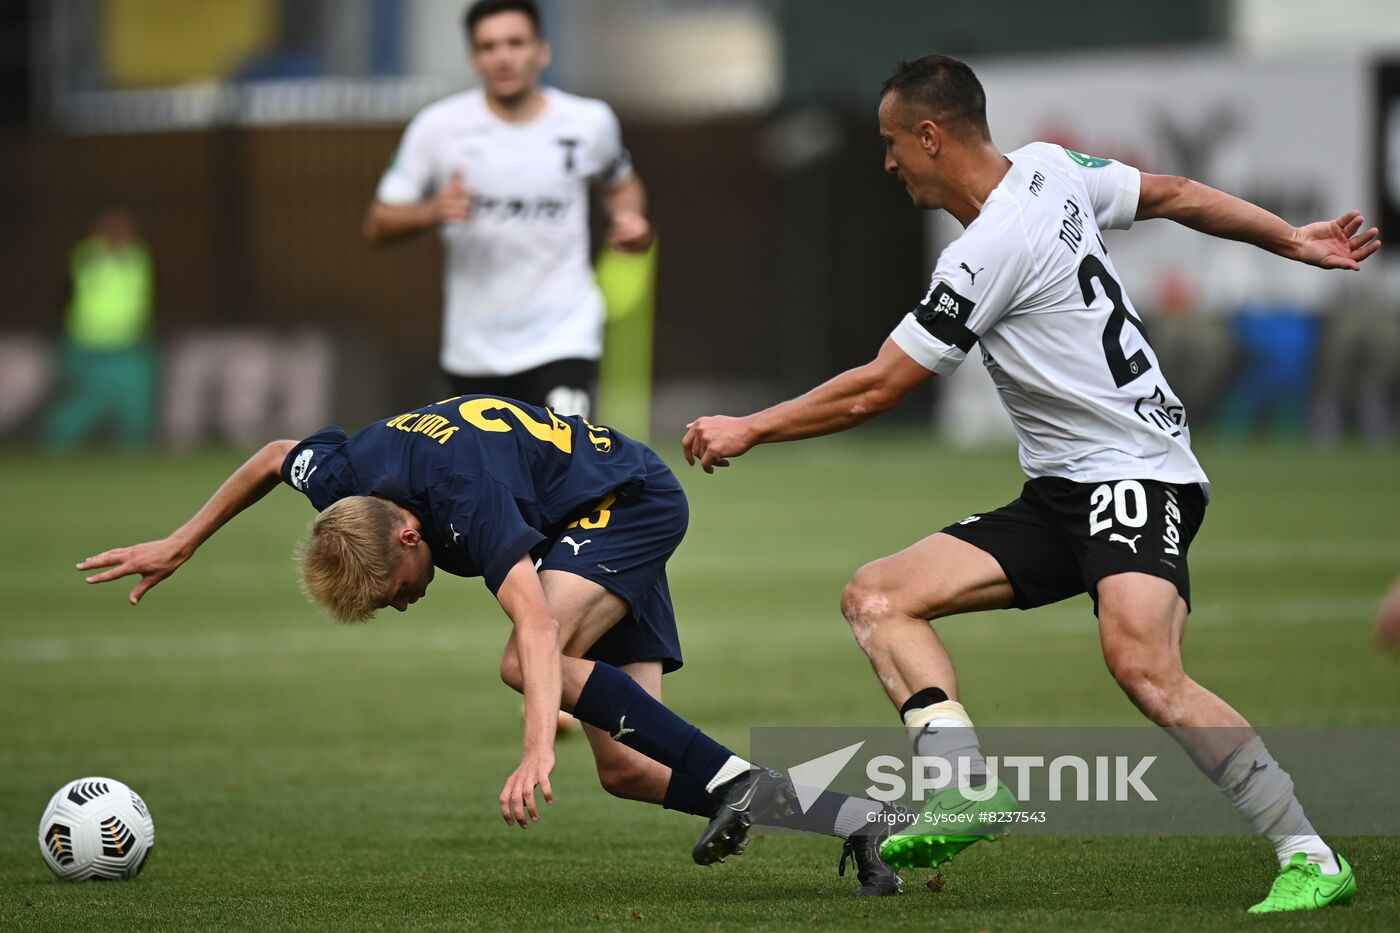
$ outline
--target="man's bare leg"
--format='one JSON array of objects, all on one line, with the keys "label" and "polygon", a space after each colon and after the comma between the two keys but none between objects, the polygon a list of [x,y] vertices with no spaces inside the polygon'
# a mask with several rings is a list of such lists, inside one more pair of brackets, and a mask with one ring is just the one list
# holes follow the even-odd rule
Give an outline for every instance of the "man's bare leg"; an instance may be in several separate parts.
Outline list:
[{"label": "man's bare leg", "polygon": [[894,706],[901,707],[919,690],[938,686],[951,700],[957,697],[957,682],[952,661],[929,621],[953,614],[1012,606],[1013,591],[997,561],[988,553],[947,534],[936,533],[894,555],[874,561],[858,570],[843,592],[840,606],[858,644],[863,649]]},{"label": "man's bare leg", "polygon": [[1336,875],[1341,869],[1334,853],[1318,836],[1294,795],[1292,779],[1273,758],[1245,718],[1228,703],[1186,675],[1180,652],[1187,616],[1187,607],[1172,582],[1142,573],[1123,573],[1101,579],[1098,584],[1100,633],[1105,660],[1116,681],[1142,713],[1178,740],[1195,764],[1213,780],[1244,819],[1273,844],[1281,866],[1287,866],[1295,853],[1302,853],[1325,874]]},{"label": "man's bare leg", "polygon": [[1133,703],[1153,722],[1169,730],[1200,769],[1209,775],[1254,734],[1246,719],[1221,698],[1189,677],[1184,669],[1180,650],[1189,610],[1171,581],[1142,573],[1125,573],[1104,578],[1098,583],[1100,637],[1105,660],[1111,674]]},{"label": "man's bare leg", "polygon": [[[956,677],[952,661],[930,623],[933,619],[964,612],[1010,607],[1015,594],[999,563],[987,552],[944,533],[936,533],[893,555],[865,565],[856,573],[842,594],[842,612],[910,734],[916,756],[948,763],[945,769],[932,768],[927,776],[934,792],[924,805],[938,807],[941,794],[963,791],[986,802],[974,806],[999,811],[1015,808],[1015,800],[1000,784],[987,788],[987,768],[971,718],[958,700]],[[880,852],[885,861],[900,868],[936,867],[979,838],[990,838],[994,833],[949,837],[918,821],[885,841]]]}]

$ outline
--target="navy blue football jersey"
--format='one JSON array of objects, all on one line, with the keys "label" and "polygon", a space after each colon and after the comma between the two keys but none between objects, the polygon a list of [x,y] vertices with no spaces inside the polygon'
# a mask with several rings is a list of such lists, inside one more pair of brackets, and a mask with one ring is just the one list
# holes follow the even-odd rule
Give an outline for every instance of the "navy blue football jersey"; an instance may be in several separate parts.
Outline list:
[{"label": "navy blue football jersey", "polygon": [[281,479],[304,494],[318,511],[347,496],[373,495],[393,501],[418,517],[437,568],[461,576],[481,576],[494,594],[517,561],[611,494],[630,495],[645,485],[648,476],[668,469],[648,447],[606,427],[593,426],[580,417],[562,417],[548,409],[506,399],[483,396],[459,396],[372,424],[351,437],[338,427],[326,428],[300,442],[282,463]]}]

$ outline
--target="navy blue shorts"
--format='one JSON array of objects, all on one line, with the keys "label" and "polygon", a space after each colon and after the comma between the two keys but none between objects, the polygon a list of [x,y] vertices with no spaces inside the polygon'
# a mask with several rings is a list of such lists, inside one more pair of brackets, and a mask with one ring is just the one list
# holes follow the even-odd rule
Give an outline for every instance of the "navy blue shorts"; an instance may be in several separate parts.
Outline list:
[{"label": "navy blue shorts", "polygon": [[688,526],[689,510],[684,491],[668,467],[655,455],[644,486],[627,494],[607,496],[590,511],[533,552],[540,557],[538,570],[561,570],[592,580],[623,598],[631,610],[596,642],[584,657],[616,666],[645,661],[661,661],[664,674],[679,669],[683,663],[675,615],[665,571],[666,563],[682,541]]}]

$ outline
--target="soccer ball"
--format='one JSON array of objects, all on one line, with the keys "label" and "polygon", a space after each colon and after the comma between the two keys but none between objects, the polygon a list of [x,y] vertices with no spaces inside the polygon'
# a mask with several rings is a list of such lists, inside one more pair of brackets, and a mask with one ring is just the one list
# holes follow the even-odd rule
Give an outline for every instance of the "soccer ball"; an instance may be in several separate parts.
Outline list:
[{"label": "soccer ball", "polygon": [[38,836],[39,846],[44,860],[59,878],[68,881],[129,879],[140,873],[154,845],[154,826],[147,807],[138,795],[124,783],[103,777],[88,777],[68,783],[52,797],[41,819]]}]

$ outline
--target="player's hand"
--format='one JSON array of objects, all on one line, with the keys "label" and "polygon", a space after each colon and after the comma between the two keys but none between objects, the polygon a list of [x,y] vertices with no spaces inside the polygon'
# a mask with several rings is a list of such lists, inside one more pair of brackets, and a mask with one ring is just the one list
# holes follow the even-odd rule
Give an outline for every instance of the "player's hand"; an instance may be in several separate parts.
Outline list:
[{"label": "player's hand", "polygon": [[706,416],[689,423],[683,441],[684,454],[688,464],[693,466],[698,461],[706,473],[713,473],[715,467],[728,467],[730,458],[740,456],[752,447],[747,419],[724,416]]},{"label": "player's hand", "polygon": [[642,252],[648,248],[652,241],[651,225],[645,216],[635,211],[619,211],[612,215],[611,223],[606,235],[607,242],[615,250],[626,253]]},{"label": "player's hand", "polygon": [[548,777],[555,765],[555,756],[552,749],[526,752],[519,767],[507,780],[499,799],[501,813],[508,825],[514,824],[525,830],[530,822],[538,822],[539,814],[535,796],[536,786],[540,789],[547,804],[552,804],[554,798]]},{"label": "player's hand", "polygon": [[1398,580],[1388,595],[1375,624],[1374,634],[1377,644],[1384,648],[1400,652],[1400,580]]},{"label": "player's hand", "polygon": [[459,170],[454,171],[448,182],[437,194],[434,199],[434,209],[438,223],[461,223],[470,220],[472,212],[472,202],[475,192],[465,184],[463,173]]},{"label": "player's hand", "polygon": [[1362,231],[1363,217],[1359,211],[1350,211],[1335,220],[1314,223],[1295,229],[1294,246],[1291,257],[1301,262],[1327,269],[1359,270],[1359,264],[1380,248],[1379,231],[1375,226]]},{"label": "player's hand", "polygon": [[105,551],[76,564],[76,569],[82,571],[99,570],[100,572],[87,577],[86,582],[90,584],[106,582],[139,573],[141,580],[129,594],[128,600],[131,605],[136,605],[148,590],[169,576],[189,558],[191,551],[172,537]]}]

